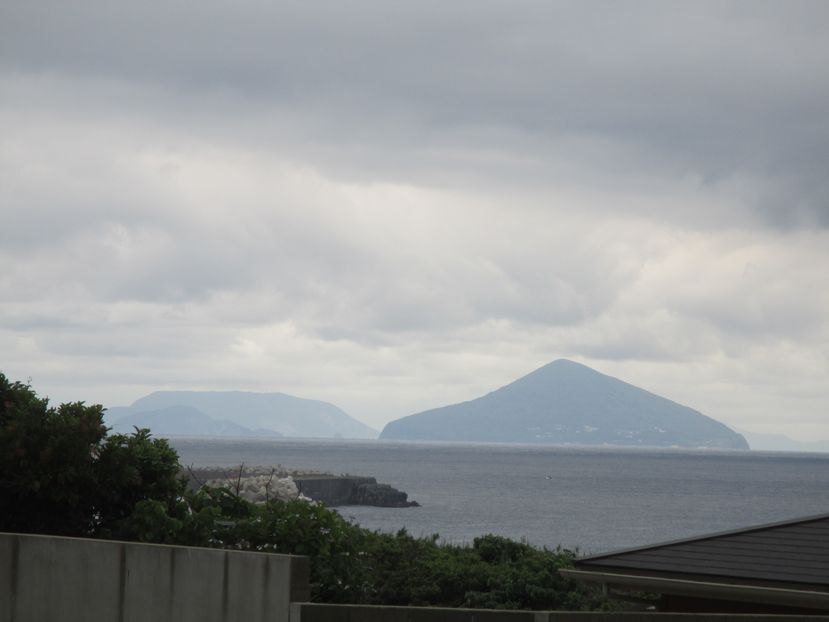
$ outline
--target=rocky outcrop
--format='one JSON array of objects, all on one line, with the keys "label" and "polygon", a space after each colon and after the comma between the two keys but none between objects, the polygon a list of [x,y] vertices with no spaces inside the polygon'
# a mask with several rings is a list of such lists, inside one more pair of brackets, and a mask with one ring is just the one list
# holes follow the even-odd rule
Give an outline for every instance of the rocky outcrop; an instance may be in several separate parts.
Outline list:
[{"label": "rocky outcrop", "polygon": [[225,468],[191,468],[186,471],[190,488],[194,490],[204,485],[215,487],[225,487],[250,502],[261,503],[274,499],[285,500],[300,498],[320,502],[330,507],[352,505],[366,505],[380,507],[418,507],[418,502],[408,500],[408,494],[387,484],[378,483],[375,477],[365,477],[316,473],[303,473],[287,469],[279,464],[273,467],[251,467],[241,466]]},{"label": "rocky outcrop", "polygon": [[327,475],[297,475],[293,478],[299,493],[330,506],[359,505],[367,505],[379,507],[415,507],[420,505],[415,501],[410,501],[407,494],[387,484],[380,484],[372,477],[339,476]]},{"label": "rocky outcrop", "polygon": [[374,481],[357,485],[351,500],[358,505],[366,505],[382,507],[407,507],[420,505],[415,501],[408,501],[408,497],[407,493],[396,489],[387,484],[381,484]]}]

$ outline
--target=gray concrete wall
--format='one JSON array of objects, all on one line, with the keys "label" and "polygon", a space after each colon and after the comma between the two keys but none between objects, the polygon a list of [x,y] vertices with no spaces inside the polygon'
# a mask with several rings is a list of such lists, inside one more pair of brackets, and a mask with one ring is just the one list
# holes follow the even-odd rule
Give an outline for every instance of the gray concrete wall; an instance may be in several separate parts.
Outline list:
[{"label": "gray concrete wall", "polygon": [[1,533],[0,538],[0,622],[175,622],[289,621],[290,602],[309,600],[309,567],[307,558],[284,555],[32,535]]},{"label": "gray concrete wall", "polygon": [[802,616],[747,614],[696,614],[674,613],[604,613],[509,611],[416,607],[392,607],[349,605],[331,605],[311,603],[294,603],[291,612],[291,622],[782,622],[827,621],[829,616],[806,617]]}]

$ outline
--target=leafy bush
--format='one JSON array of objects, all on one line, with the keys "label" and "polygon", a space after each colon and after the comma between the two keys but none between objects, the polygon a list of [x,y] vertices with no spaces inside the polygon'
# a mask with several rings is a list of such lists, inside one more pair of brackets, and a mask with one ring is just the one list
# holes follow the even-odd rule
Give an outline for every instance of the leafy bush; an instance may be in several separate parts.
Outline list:
[{"label": "leafy bush", "polygon": [[411,605],[506,609],[581,609],[593,606],[593,594],[558,575],[557,569],[571,566],[575,553],[563,549],[549,550],[494,535],[487,535],[475,539],[472,547],[440,544],[437,535],[426,538],[415,538],[403,530],[393,534],[364,532],[362,549],[370,580],[360,602],[372,604]]},{"label": "leafy bush", "polygon": [[28,385],[10,381],[0,373],[0,530],[82,536],[106,536],[129,537],[133,535],[127,527],[139,502],[162,504],[165,513],[174,511],[185,486],[179,478],[178,456],[165,440],[151,438],[148,430],[139,430],[133,435],[107,435],[101,406],[76,402],[50,407],[47,399],[38,397]]}]

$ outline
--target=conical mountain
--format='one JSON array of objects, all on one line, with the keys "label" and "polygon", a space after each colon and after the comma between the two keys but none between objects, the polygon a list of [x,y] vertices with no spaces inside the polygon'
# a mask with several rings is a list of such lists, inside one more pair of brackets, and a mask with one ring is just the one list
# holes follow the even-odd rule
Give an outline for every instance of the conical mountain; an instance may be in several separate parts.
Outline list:
[{"label": "conical mountain", "polygon": [[712,448],[749,449],[743,437],[723,424],[697,411],[571,361],[559,359],[491,393],[470,401],[425,411],[390,422],[381,433],[380,439],[443,441],[502,442],[594,445],[705,447]]}]

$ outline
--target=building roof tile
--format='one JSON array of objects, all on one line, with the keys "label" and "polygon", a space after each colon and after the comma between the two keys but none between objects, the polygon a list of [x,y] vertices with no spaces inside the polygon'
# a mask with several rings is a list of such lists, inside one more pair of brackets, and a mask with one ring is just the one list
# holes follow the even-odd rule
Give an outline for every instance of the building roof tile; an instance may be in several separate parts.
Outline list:
[{"label": "building roof tile", "polygon": [[759,581],[770,584],[782,583],[790,587],[800,584],[805,589],[829,591],[829,514],[825,514],[692,538],[619,551],[583,558],[576,562],[577,569],[607,572],[632,572],[674,576],[708,577],[722,581]]}]

